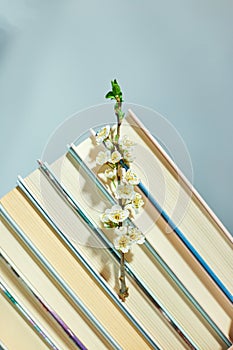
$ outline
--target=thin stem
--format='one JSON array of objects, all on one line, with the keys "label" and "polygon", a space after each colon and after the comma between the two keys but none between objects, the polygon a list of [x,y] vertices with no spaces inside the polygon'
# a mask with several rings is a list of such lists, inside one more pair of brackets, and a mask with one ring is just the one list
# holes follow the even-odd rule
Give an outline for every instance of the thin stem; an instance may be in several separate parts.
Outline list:
[{"label": "thin stem", "polygon": [[119,292],[119,296],[122,301],[125,302],[126,297],[130,296],[129,295],[128,291],[128,287],[126,286],[125,275],[125,257],[123,252],[121,252],[120,269],[120,278],[119,278],[121,285],[121,287]]},{"label": "thin stem", "polygon": [[116,190],[116,185],[114,180],[112,180],[112,183],[114,186]]},{"label": "thin stem", "polygon": [[120,100],[117,100],[115,107],[115,112],[117,119],[117,129],[118,141],[120,137],[120,128],[122,120],[121,121],[119,110],[120,112],[121,108],[122,102],[121,104]]},{"label": "thin stem", "polygon": [[[120,269],[120,276],[119,278],[120,282],[120,286],[119,297],[124,303],[125,301],[125,300],[129,295],[128,291],[128,287],[126,286],[125,269],[125,257],[123,252],[121,252]],[[122,120],[120,117],[119,111],[121,108],[121,102],[119,101],[118,100],[115,106],[115,113],[117,117],[117,149],[118,147],[118,141],[120,138],[120,129]],[[119,185],[121,181],[121,174],[122,176],[121,169],[122,171],[121,166],[119,162],[117,165],[117,181]],[[122,199],[119,199],[119,205],[122,206]],[[119,223],[119,226],[122,226],[122,223]]]},{"label": "thin stem", "polygon": [[119,186],[120,184],[121,179],[120,172],[120,163],[117,163],[116,166],[117,180]]}]

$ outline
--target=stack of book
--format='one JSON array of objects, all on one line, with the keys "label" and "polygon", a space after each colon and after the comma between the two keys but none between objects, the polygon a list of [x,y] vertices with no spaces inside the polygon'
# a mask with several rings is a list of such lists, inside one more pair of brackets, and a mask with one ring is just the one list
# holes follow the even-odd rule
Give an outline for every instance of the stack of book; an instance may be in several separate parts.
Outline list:
[{"label": "stack of book", "polygon": [[233,334],[232,318],[233,264],[232,237],[158,143],[130,110],[123,123],[121,133],[129,135],[137,144],[137,162],[144,165],[137,168],[141,181],[138,187],[146,206],[134,223],[147,235],[144,245],[134,245],[130,253],[125,254],[127,284],[129,288],[129,296],[124,303],[118,298],[119,282],[119,267],[120,253],[113,247],[111,230],[101,227],[100,214],[116,202],[103,178],[98,175],[95,161],[96,155],[102,146],[95,146],[91,135],[79,144],[71,144],[66,154],[50,165],[39,160],[39,168],[24,179],[18,178],[17,187],[1,199],[0,210],[0,349],[103,349],[197,349],[210,350],[231,349]]}]

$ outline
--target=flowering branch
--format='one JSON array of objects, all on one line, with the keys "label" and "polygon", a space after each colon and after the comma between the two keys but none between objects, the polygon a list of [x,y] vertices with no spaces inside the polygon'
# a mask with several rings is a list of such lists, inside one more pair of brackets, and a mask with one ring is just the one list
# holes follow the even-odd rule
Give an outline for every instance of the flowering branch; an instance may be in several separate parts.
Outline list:
[{"label": "flowering branch", "polygon": [[[134,159],[133,153],[135,145],[134,141],[130,139],[127,135],[121,136],[120,132],[122,122],[124,118],[124,114],[121,109],[123,100],[121,89],[115,78],[111,83],[113,89],[107,93],[105,97],[116,100],[114,108],[115,114],[117,118],[117,124],[116,128],[107,125],[98,131],[95,136],[97,144],[104,144],[105,150],[98,153],[96,160],[96,164],[103,166],[105,177],[110,180],[114,187],[113,191],[115,196],[118,201],[118,205],[115,205],[111,208],[106,210],[101,216],[101,221],[105,227],[113,229],[116,236],[113,243],[116,249],[121,253],[120,268],[120,282],[121,286],[119,292],[120,299],[124,302],[126,298],[129,294],[125,276],[125,255],[135,243],[140,244],[144,244],[144,236],[138,228],[132,226],[127,219],[132,218],[137,214],[139,210],[144,204],[142,197],[134,188],[140,181],[137,175],[130,167]],[[128,167],[127,172],[122,165],[122,160]]]}]

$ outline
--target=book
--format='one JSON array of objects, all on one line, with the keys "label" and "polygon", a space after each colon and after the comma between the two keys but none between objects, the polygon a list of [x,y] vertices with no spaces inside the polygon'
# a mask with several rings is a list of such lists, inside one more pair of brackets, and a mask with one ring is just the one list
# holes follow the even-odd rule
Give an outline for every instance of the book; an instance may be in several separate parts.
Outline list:
[{"label": "book", "polygon": [[[84,167],[83,168],[69,152],[48,167],[43,166],[19,182],[19,186],[4,197],[1,201],[2,207],[32,243],[36,250],[42,254],[63,280],[105,330],[104,334],[87,319],[64,289],[33,254],[2,216],[1,239],[4,231],[5,240],[1,240],[1,248],[22,274],[76,335],[87,348],[114,348],[114,341],[119,348],[128,349],[134,348],[197,349],[228,349],[231,344],[232,304],[227,297],[192,253],[174,233],[167,233],[167,223],[151,202],[147,200],[144,211],[135,222],[146,234],[147,245],[143,246],[134,246],[131,253],[126,257],[131,274],[126,278],[131,294],[123,307],[117,301],[119,262],[112,252],[112,233],[102,228],[99,217],[101,212],[111,205],[111,198],[106,196]],[[182,221],[178,225],[184,236],[223,284],[227,291],[232,291],[232,263],[232,243],[230,235],[183,176],[133,113],[130,111],[122,127],[122,132],[131,136],[143,150],[143,165],[148,163],[156,186],[149,184],[150,193],[159,202],[161,198],[155,189],[162,186],[160,173],[153,170],[159,169],[165,180],[166,201],[158,203],[170,217],[180,191],[192,192],[192,196]],[[32,307],[30,302],[31,296],[22,294],[21,288],[14,279],[10,278],[3,267],[5,281],[30,312],[43,326],[61,348],[73,349],[74,344],[54,322],[43,316],[43,311]],[[73,146],[73,150],[92,174],[96,174],[95,157],[99,149],[93,143],[93,138],[89,137],[79,144]],[[146,173],[138,168],[142,183],[148,185]],[[104,179],[100,175],[99,182],[106,186]],[[97,233],[104,236],[105,241],[98,237]]]}]

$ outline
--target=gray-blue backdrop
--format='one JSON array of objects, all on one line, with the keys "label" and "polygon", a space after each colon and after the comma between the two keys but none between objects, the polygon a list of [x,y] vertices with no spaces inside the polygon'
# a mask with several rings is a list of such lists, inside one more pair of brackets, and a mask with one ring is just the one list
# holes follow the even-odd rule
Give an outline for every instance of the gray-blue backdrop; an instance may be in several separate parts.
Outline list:
[{"label": "gray-blue backdrop", "polygon": [[[18,174],[25,176],[36,168],[35,160],[40,157],[47,140],[54,129],[70,115],[89,106],[104,102],[104,94],[108,89],[110,80],[116,77],[124,88],[127,101],[147,106],[158,111],[170,121],[182,136],[190,152],[194,171],[194,185],[229,230],[233,231],[233,213],[232,209],[233,187],[233,122],[233,0],[227,0],[114,0],[0,0],[0,159],[1,163],[0,180],[0,197],[13,188]],[[151,119],[151,127],[156,128]]]}]

